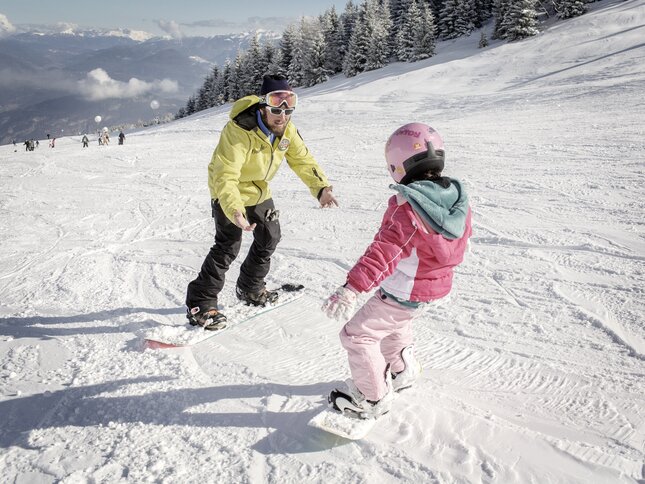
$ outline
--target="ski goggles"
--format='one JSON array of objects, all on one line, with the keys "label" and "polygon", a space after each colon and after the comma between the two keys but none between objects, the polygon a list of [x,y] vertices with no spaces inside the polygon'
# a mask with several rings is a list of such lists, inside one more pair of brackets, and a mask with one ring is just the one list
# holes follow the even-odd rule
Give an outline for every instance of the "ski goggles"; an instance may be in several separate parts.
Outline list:
[{"label": "ski goggles", "polygon": [[270,113],[276,116],[279,116],[283,114],[283,113],[287,116],[291,115],[295,110],[295,108],[283,108],[270,106],[266,106]]},{"label": "ski goggles", "polygon": [[277,90],[265,94],[262,98],[262,103],[270,107],[278,108],[285,104],[287,108],[293,109],[296,107],[298,98],[297,94],[295,92],[286,90]]}]

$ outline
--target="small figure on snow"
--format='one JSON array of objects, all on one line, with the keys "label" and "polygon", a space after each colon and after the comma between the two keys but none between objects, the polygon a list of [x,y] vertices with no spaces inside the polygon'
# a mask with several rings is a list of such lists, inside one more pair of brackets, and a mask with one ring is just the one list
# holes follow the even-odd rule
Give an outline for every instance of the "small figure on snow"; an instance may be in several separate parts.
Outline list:
[{"label": "small figure on snow", "polygon": [[123,145],[125,140],[125,135],[122,130],[119,134],[118,137],[118,143],[119,145]]},{"label": "small figure on snow", "polygon": [[[421,372],[421,367],[414,356],[412,322],[427,304],[445,297],[451,291],[454,266],[462,262],[471,232],[471,212],[467,195],[460,181],[442,176],[445,154],[443,140],[432,127],[420,123],[410,123],[399,128],[388,139],[385,150],[388,171],[397,184],[390,186],[398,193],[390,198],[379,230],[363,255],[348,273],[346,283],[335,291],[322,306],[327,317],[348,321],[340,332],[340,340],[347,352],[352,379],[347,381],[348,390],[333,389],[329,397],[330,404],[341,413],[347,411],[361,418],[377,417],[389,411],[395,392],[412,385]],[[352,316],[358,293],[370,291],[376,287],[378,291]]]},{"label": "small figure on snow", "polygon": [[306,146],[291,119],[297,104],[297,96],[284,77],[265,75],[259,95],[250,95],[237,100],[232,107],[229,121],[223,129],[209,165],[209,183],[212,213],[216,227],[215,242],[205,259],[198,277],[188,285],[186,298],[187,316],[190,323],[209,329],[220,329],[227,319],[218,309],[218,296],[224,285],[226,272],[239,253],[243,231],[252,231],[254,240],[241,267],[236,287],[237,298],[249,305],[261,306],[278,301],[278,292],[266,290],[265,279],[270,267],[271,258],[280,239],[280,226],[269,184],[284,159],[323,207],[337,205],[332,189],[324,173]]},{"label": "small figure on snow", "polygon": [[85,133],[84,135],[81,141],[82,141],[82,147],[84,148],[89,146],[89,139],[87,135]]}]

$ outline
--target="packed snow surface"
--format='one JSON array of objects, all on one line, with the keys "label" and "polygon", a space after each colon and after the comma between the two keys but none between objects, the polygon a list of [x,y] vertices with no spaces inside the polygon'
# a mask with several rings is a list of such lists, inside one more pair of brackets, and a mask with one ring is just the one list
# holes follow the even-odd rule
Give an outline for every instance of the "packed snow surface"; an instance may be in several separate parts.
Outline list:
[{"label": "packed snow surface", "polygon": [[[642,482],[645,478],[645,175],[645,1],[603,1],[581,18],[548,24],[540,36],[477,50],[479,35],[439,44],[437,57],[416,64],[394,64],[380,70],[302,90],[294,122],[332,182],[341,207],[322,210],[285,164],[272,185],[284,232],[267,281],[270,287],[293,281],[305,284],[307,293],[302,299],[239,325],[192,347],[167,350],[142,349],[143,334],[156,328],[185,326],[184,289],[196,274],[214,238],[205,170],[228,114],[228,106],[140,132],[127,133],[126,145],[81,147],[80,136],[59,138],[51,150],[45,140],[34,153],[10,146],[0,146],[0,472],[3,482],[262,482],[379,483],[412,482],[587,483]],[[385,140],[398,125],[413,121],[429,123],[443,135],[447,149],[446,174],[461,179],[470,195],[474,217],[472,249],[458,269],[451,301],[424,314],[415,322],[416,352],[425,370],[419,384],[399,395],[392,410],[364,440],[351,442],[307,426],[309,419],[324,406],[325,394],[349,375],[346,360],[337,336],[342,324],[326,319],[319,308],[370,242],[392,192],[382,156]],[[241,258],[232,266],[221,301],[225,311],[236,312],[233,289]],[[242,252],[251,244],[247,233]]]}]

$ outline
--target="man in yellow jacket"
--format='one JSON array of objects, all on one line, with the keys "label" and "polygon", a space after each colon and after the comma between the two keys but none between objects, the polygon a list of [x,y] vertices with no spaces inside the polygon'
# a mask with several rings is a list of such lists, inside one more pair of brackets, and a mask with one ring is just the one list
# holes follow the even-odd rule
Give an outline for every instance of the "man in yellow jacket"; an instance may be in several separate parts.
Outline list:
[{"label": "man in yellow jacket", "polygon": [[270,260],[280,239],[279,213],[275,208],[269,184],[284,160],[310,190],[311,194],[318,199],[322,208],[338,205],[326,176],[311,154],[291,120],[298,98],[284,77],[266,75],[259,96],[254,95],[243,97],[234,103],[229,120],[222,132],[208,168],[212,210],[216,226],[215,242],[204,261],[198,277],[188,285],[186,301],[188,319],[191,324],[214,330],[225,326],[226,318],[217,308],[217,298],[224,285],[226,272],[239,253],[243,231],[252,231],[254,239],[246,258],[241,266],[236,288],[236,297],[248,304],[260,306],[277,301],[278,293],[266,289],[264,280],[270,268]]}]

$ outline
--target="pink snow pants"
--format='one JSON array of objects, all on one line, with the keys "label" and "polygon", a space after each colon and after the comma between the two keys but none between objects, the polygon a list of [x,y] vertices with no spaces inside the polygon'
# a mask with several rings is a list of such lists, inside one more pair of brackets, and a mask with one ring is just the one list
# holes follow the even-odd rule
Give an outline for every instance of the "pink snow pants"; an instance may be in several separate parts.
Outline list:
[{"label": "pink snow pants", "polygon": [[417,313],[417,309],[406,307],[387,297],[379,289],[359,310],[345,325],[339,334],[342,345],[348,352],[348,359],[353,382],[368,400],[377,401],[386,395],[387,389],[384,375],[387,363],[391,364],[390,371],[399,372],[403,370],[405,365],[400,354],[403,348],[413,343],[412,322]]}]

